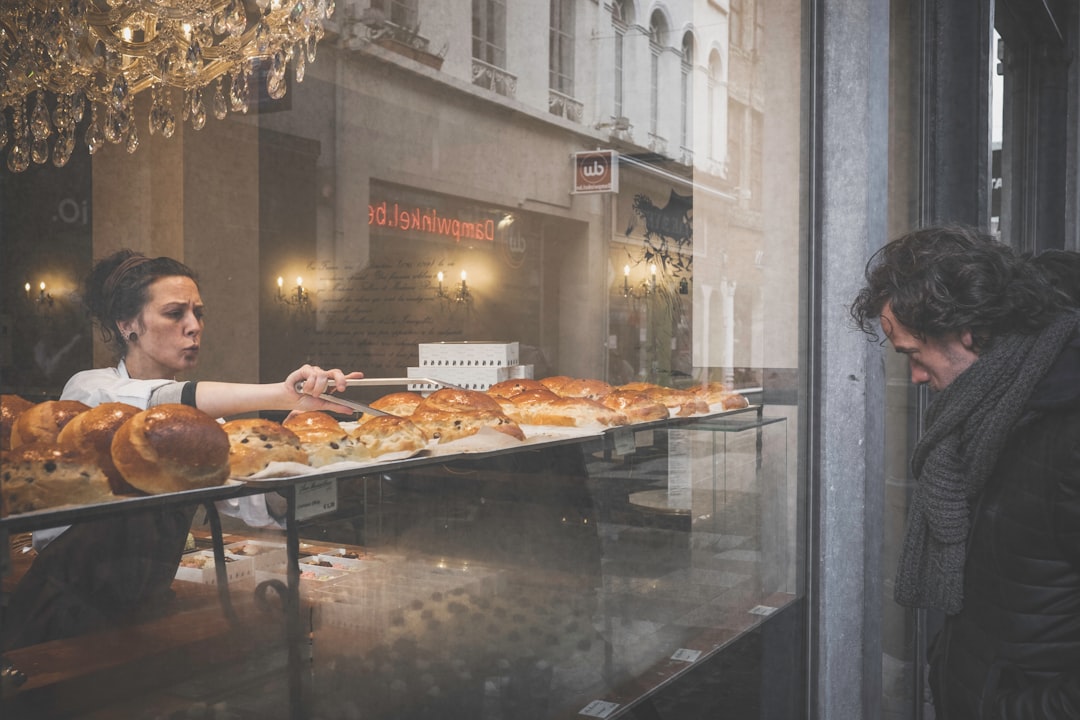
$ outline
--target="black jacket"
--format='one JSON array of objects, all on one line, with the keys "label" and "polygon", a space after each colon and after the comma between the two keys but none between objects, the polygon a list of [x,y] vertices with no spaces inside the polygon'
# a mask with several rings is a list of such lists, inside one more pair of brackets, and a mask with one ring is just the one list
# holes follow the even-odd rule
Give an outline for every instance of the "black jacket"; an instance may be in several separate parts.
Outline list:
[{"label": "black jacket", "polygon": [[1036,389],[975,506],[965,571],[964,604],[959,614],[948,617],[931,653],[931,680],[938,720],[1063,720],[1080,718],[1080,340],[1074,340],[1064,351]]}]

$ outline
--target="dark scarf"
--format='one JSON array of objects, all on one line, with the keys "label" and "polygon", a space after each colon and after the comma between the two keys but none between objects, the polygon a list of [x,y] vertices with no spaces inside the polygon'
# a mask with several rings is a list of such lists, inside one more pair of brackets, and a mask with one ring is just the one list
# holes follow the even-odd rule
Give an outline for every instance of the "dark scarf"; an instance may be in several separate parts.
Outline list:
[{"label": "dark scarf", "polygon": [[936,396],[926,414],[925,431],[913,450],[912,469],[916,481],[896,578],[895,599],[901,605],[941,609],[950,614],[958,613],[963,604],[963,575],[971,518],[969,512],[995,464],[1006,439],[1021,415],[1033,390],[1076,331],[1080,315],[1071,312],[1062,314],[1037,335],[1007,335],[996,340],[994,346]]}]

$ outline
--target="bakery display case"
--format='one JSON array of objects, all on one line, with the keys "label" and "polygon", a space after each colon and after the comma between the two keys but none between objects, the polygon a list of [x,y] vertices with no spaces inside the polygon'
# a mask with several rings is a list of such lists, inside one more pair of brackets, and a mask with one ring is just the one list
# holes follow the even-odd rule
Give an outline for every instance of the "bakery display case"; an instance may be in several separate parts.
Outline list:
[{"label": "bakery display case", "polygon": [[[692,673],[796,600],[792,537],[776,531],[795,510],[787,478],[787,421],[753,406],[739,410],[576,434],[522,446],[392,460],[362,471],[329,471],[227,484],[223,487],[5,518],[0,527],[8,535],[55,524],[88,522],[169,505],[207,503],[193,526],[194,549],[185,554],[173,585],[175,597],[160,615],[108,632],[6,652],[5,716],[48,717],[397,718],[632,717],[647,699]],[[261,532],[218,519],[212,503],[225,497],[270,491],[289,499],[285,532]],[[27,560],[16,550],[8,560],[15,577]]]}]

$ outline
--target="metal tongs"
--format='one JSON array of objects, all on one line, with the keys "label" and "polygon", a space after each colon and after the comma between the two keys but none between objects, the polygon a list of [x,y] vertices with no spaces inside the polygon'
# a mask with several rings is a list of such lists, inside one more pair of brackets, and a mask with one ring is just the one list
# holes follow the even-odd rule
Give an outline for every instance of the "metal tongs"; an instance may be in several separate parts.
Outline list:
[{"label": "metal tongs", "polygon": [[[419,384],[438,385],[445,388],[464,389],[459,386],[429,378],[374,378],[346,379],[346,387],[373,386],[385,386]],[[365,404],[345,399],[339,396],[328,392],[315,396],[362,413],[374,415],[394,415],[385,411],[379,410]],[[296,391],[302,394],[304,382],[300,381],[295,384]],[[336,388],[334,381],[330,380],[326,389]]]}]

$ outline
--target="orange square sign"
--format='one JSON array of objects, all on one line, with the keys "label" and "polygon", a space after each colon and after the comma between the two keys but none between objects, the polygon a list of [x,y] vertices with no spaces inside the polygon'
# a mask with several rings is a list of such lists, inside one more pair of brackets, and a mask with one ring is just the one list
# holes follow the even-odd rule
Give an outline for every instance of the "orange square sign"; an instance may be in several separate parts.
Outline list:
[{"label": "orange square sign", "polygon": [[618,153],[613,150],[599,150],[574,153],[574,194],[605,192],[618,192]]}]

